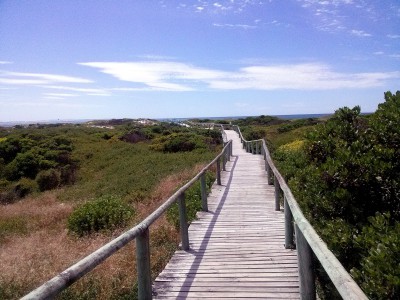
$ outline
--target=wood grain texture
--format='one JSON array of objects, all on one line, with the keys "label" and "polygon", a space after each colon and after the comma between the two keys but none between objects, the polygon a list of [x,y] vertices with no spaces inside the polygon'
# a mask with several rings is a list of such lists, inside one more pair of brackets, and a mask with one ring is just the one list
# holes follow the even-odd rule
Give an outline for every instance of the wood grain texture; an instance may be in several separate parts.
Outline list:
[{"label": "wood grain texture", "polygon": [[233,140],[232,158],[226,164],[226,171],[221,171],[221,186],[214,185],[208,199],[208,212],[201,212],[197,214],[198,219],[189,226],[190,249],[186,251],[178,250],[153,283],[153,298],[158,299],[197,299],[202,298],[229,299],[249,299],[253,298],[270,299],[300,299],[297,254],[295,250],[285,249],[284,213],[275,210],[274,187],[268,184],[263,156],[246,153],[236,132],[227,130],[227,140]]}]

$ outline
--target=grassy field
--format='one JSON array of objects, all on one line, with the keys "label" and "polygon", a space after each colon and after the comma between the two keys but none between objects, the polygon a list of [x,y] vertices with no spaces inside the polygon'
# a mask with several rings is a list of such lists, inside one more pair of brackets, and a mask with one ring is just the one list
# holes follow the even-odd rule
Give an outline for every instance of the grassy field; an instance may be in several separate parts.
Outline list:
[{"label": "grassy field", "polygon": [[[164,135],[179,136],[178,128],[155,128],[150,137],[139,142],[129,143],[120,138],[129,131],[136,130],[125,126],[117,126],[113,129],[69,125],[67,126],[21,129],[10,132],[3,130],[0,135],[4,143],[10,135],[21,135],[32,134],[46,136],[61,135],[71,140],[73,145],[72,158],[78,165],[75,184],[61,185],[55,189],[43,192],[36,191],[11,204],[0,205],[0,259],[1,263],[0,282],[0,299],[17,299],[109,241],[137,223],[154,210],[178,188],[196,174],[206,164],[213,159],[221,147],[211,143],[209,147],[199,147],[192,151],[178,152],[169,152],[157,151],[152,144],[155,138]],[[58,299],[134,299],[136,295],[136,270],[134,242],[111,257],[104,263],[60,295]],[[67,228],[68,218],[77,207],[96,198],[111,195],[129,204],[135,212],[125,227],[102,231],[81,237],[71,233]],[[151,227],[151,257],[152,273],[155,278],[175,250],[179,242],[178,232],[175,226],[164,216]],[[138,128],[147,132],[152,128]],[[196,135],[196,143],[202,138]],[[8,186],[13,186],[13,182],[7,182]]]}]

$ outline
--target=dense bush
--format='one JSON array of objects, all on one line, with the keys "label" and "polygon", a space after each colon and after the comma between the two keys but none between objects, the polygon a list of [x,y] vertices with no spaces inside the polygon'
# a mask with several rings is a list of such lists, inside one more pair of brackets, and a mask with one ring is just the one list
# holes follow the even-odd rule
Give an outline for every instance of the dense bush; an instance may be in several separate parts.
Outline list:
[{"label": "dense bush", "polygon": [[[189,223],[195,219],[196,213],[202,209],[201,190],[200,182],[198,182],[187,190],[185,194],[185,199],[187,214],[187,218]],[[178,204],[176,202],[167,212],[167,220],[173,224],[177,229],[180,227],[179,210]],[[207,172],[206,177],[207,193],[209,193],[213,184],[215,180],[215,176],[212,172]]]},{"label": "dense bush", "polygon": [[285,123],[288,121],[280,119],[276,117],[270,116],[260,115],[262,116],[254,117],[247,117],[242,119],[238,119],[235,123],[240,126],[256,125],[260,125],[267,126],[280,124]]},{"label": "dense bush", "polygon": [[37,182],[34,180],[27,178],[21,178],[17,183],[14,188],[15,192],[17,193],[19,197],[25,197],[25,196],[34,192],[38,191],[39,188]]},{"label": "dense bush", "polygon": [[25,178],[22,182],[27,184],[27,179],[34,180],[36,177],[40,190],[45,190],[54,188],[60,185],[74,183],[76,176],[77,162],[72,157],[72,153],[73,147],[71,139],[63,134],[59,128],[57,132],[50,131],[45,128],[25,129],[16,130],[4,138],[0,139],[0,178],[9,182],[8,186],[0,186],[1,197],[5,202],[14,201],[28,194],[36,189],[31,183],[29,188],[24,188],[21,184],[14,186],[21,178]]},{"label": "dense bush", "polygon": [[36,177],[36,181],[39,187],[40,191],[44,191],[49,190],[56,188],[60,185],[61,179],[61,175],[59,171],[54,169],[50,169],[48,170],[44,170],[39,172]]},{"label": "dense bush", "polygon": [[265,130],[262,128],[255,127],[251,126],[245,126],[241,127],[242,136],[247,140],[256,140],[264,138],[265,134]]},{"label": "dense bush", "polygon": [[351,274],[361,283],[361,287],[371,299],[398,299],[400,292],[400,222],[391,223],[390,213],[381,214],[377,213],[375,217],[369,217],[370,225],[363,227],[362,232],[356,236],[355,244],[358,250],[362,255],[360,266],[351,270]]},{"label": "dense bush", "polygon": [[398,299],[400,295],[400,283],[399,260],[400,246],[399,239],[400,203],[400,91],[394,95],[389,92],[385,94],[385,102],[379,105],[378,110],[368,118],[361,116],[359,107],[349,108],[342,108],[336,111],[333,117],[324,124],[319,125],[309,134],[300,151],[289,145],[279,148],[274,156],[305,214],[334,253],[348,270],[352,269],[356,280],[368,295],[374,299]]},{"label": "dense bush", "polygon": [[308,118],[306,119],[301,119],[290,121],[290,123],[284,124],[282,125],[277,129],[279,133],[287,132],[295,129],[298,128],[306,126],[310,126],[315,125],[321,123],[321,121],[316,118]]},{"label": "dense bush", "polygon": [[113,229],[117,227],[125,225],[132,216],[133,214],[133,209],[126,203],[119,198],[112,196],[104,196],[88,202],[74,210],[68,219],[68,230],[81,236],[90,233],[102,230]]},{"label": "dense bush", "polygon": [[164,136],[159,137],[154,139],[151,148],[155,150],[160,151],[171,153],[182,152],[188,152],[192,151],[196,149],[208,149],[212,150],[220,139],[220,133],[218,141],[211,131],[205,131],[204,129],[204,134],[190,133],[183,132],[179,133],[174,133]]}]

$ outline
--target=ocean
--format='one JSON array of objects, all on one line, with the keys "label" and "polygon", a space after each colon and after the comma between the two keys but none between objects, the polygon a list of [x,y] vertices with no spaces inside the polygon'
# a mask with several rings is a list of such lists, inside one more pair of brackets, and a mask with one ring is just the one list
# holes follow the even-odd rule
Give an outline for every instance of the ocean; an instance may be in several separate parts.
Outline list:
[{"label": "ocean", "polygon": [[[64,123],[77,124],[84,123],[95,119],[79,119],[77,120],[60,120],[26,121],[1,122],[0,123],[0,127],[12,127],[17,125],[21,125],[26,126],[30,124],[55,124]],[[226,117],[207,117],[185,118],[158,118],[154,120],[169,122],[180,122],[185,121],[191,119],[202,119],[219,120],[223,120],[242,119],[248,117],[256,117],[254,116],[230,116]],[[292,115],[271,115],[283,119],[295,120],[293,119],[315,118],[326,117],[332,114],[296,114]]]}]

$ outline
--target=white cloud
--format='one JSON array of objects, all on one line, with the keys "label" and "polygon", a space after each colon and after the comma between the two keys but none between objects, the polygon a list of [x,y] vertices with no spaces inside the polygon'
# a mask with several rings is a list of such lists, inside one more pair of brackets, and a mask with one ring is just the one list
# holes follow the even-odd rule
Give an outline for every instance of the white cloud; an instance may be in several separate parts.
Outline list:
[{"label": "white cloud", "polygon": [[350,31],[351,34],[359,37],[371,37],[372,35],[362,30],[354,30],[354,29]]},{"label": "white cloud", "polygon": [[335,72],[327,65],[318,63],[281,65],[256,65],[244,67],[234,71],[224,71],[201,68],[178,62],[167,62],[160,61],[156,62],[93,62],[81,63],[81,65],[97,68],[102,72],[111,75],[119,80],[131,82],[141,86],[132,88],[181,92],[186,91],[192,91],[206,88],[218,90],[276,90],[283,89],[306,90],[322,90],[352,88],[368,88],[382,85],[388,80],[400,77],[400,72],[350,73]]},{"label": "white cloud", "polygon": [[12,64],[12,62],[8,61],[0,61],[0,64]]},{"label": "white cloud", "polygon": [[63,75],[48,74],[36,73],[10,72],[2,71],[4,72],[0,72],[0,83],[6,84],[35,85],[42,85],[58,83],[91,83],[92,81],[84,78],[67,76]]},{"label": "white cloud", "polygon": [[79,95],[67,93],[45,93],[45,96],[54,97],[76,97]]},{"label": "white cloud", "polygon": [[246,30],[249,29],[255,29],[258,27],[254,25],[240,24],[227,24],[213,23],[213,26],[218,27],[236,28],[244,29]]},{"label": "white cloud", "polygon": [[[256,0],[223,0],[215,1],[199,0],[192,4],[187,4],[187,2],[179,3],[176,8],[183,9],[187,9],[199,13],[199,12],[206,13],[218,14],[223,13],[223,14],[228,13],[240,14],[241,13],[250,7],[263,5],[266,1]],[[162,4],[166,4],[164,1]]]},{"label": "white cloud", "polygon": [[389,8],[383,9],[379,2],[359,0],[328,0],[297,0],[298,3],[305,9],[311,13],[314,17],[311,21],[314,26],[319,30],[332,33],[345,32],[347,31],[350,34],[361,36],[371,36],[370,34],[363,31],[355,30],[350,29],[355,28],[361,24],[366,24],[375,23],[377,28],[388,22],[388,20],[395,19],[393,9]]},{"label": "white cloud", "polygon": [[400,35],[394,34],[388,34],[387,37],[393,39],[399,39],[400,37]]},{"label": "white cloud", "polygon": [[89,95],[93,95],[108,96],[112,95],[111,94],[109,90],[111,89],[93,88],[87,88],[71,87],[67,86],[51,85],[45,85],[47,86],[42,86],[42,87],[50,89],[63,90],[67,91],[80,92]]},{"label": "white cloud", "polygon": [[137,83],[141,85],[138,88],[148,87],[154,90],[173,91],[192,91],[193,88],[185,83],[185,80],[200,81],[221,76],[221,72],[217,71],[193,67],[182,63],[160,61],[158,62],[127,62],[123,63],[119,62],[95,62],[79,63],[82,65],[97,68],[102,72],[113,76],[120,80]]}]

